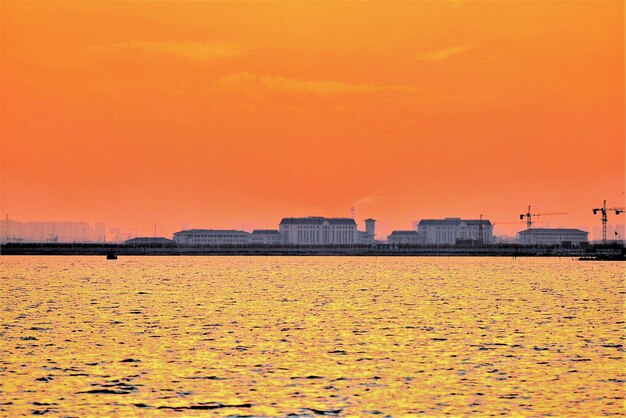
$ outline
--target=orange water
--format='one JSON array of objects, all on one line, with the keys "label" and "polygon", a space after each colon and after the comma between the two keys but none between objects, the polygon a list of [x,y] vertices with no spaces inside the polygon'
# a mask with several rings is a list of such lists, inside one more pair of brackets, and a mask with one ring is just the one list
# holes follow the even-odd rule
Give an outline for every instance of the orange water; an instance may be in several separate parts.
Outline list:
[{"label": "orange water", "polygon": [[223,415],[230,416],[340,415],[345,416],[461,415],[590,416],[624,415],[624,264],[579,261],[569,259],[310,257],[123,257],[111,262],[102,257],[5,257],[0,257],[0,416],[37,413],[67,416]]}]

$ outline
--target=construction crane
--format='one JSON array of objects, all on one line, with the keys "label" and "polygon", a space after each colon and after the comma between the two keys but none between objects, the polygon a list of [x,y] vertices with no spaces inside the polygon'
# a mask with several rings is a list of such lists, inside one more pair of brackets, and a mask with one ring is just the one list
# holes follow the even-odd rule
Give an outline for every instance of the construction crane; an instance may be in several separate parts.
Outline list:
[{"label": "construction crane", "polygon": [[605,244],[607,243],[606,230],[608,218],[608,213],[612,210],[618,215],[624,212],[624,207],[616,208],[606,208],[606,200],[604,200],[602,207],[593,209],[593,213],[595,216],[599,211],[602,215],[602,225],[603,243]]},{"label": "construction crane", "polygon": [[[516,225],[520,227],[521,229],[521,223],[524,221],[520,220],[516,220],[518,221],[496,221],[492,222],[492,225],[495,230],[496,225]],[[539,220],[534,219],[536,220],[533,220],[533,224],[541,224],[546,222]]]},{"label": "construction crane", "polygon": [[520,220],[522,220],[526,217],[527,229],[531,229],[533,221],[532,220],[533,217],[545,216],[560,215],[566,215],[568,214],[564,212],[546,213],[531,213],[531,207],[529,204],[527,213],[523,214],[520,214]]}]

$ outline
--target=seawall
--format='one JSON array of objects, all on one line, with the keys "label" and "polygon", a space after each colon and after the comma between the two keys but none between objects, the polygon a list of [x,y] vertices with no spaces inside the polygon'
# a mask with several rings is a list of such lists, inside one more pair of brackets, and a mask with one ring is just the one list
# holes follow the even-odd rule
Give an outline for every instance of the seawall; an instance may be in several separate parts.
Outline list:
[{"label": "seawall", "polygon": [[230,246],[184,245],[143,246],[118,244],[36,243],[8,243],[0,246],[0,255],[104,255],[114,253],[119,256],[196,255],[271,256],[502,256],[509,257],[542,256],[579,257],[619,256],[624,254],[624,246],[591,246],[587,248],[565,248],[557,246],[543,247],[511,245],[455,246],[391,246],[387,245],[369,246],[328,246],[324,247],[308,246]]}]

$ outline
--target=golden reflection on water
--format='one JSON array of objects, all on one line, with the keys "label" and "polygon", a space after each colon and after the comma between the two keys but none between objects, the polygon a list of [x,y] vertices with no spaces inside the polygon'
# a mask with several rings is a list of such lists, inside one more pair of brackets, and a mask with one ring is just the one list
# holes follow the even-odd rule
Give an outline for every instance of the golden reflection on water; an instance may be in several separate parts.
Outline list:
[{"label": "golden reflection on water", "polygon": [[0,414],[8,416],[36,413],[70,416],[220,415],[231,416],[339,415],[344,416],[468,415],[589,416],[624,415],[624,264],[603,262],[581,262],[569,259],[324,257],[120,257],[116,262],[100,257],[4,257],[0,258]]}]

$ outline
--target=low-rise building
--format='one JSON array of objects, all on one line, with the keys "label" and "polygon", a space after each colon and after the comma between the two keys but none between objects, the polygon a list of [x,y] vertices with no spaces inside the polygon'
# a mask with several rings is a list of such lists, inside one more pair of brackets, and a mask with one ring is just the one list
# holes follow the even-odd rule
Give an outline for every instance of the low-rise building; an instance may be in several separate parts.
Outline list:
[{"label": "low-rise building", "polygon": [[279,231],[283,241],[286,244],[325,245],[342,245],[358,243],[357,226],[353,218],[328,218],[324,217],[310,216],[311,217],[293,218],[283,218],[279,225]]},{"label": "low-rise building", "polygon": [[488,244],[493,242],[493,226],[490,221],[486,219],[480,220],[473,220],[457,218],[446,218],[442,219],[422,219],[417,226],[420,242],[424,244],[455,244],[459,241],[475,241]]},{"label": "low-rise building", "polygon": [[282,239],[279,230],[254,230],[250,236],[250,243],[254,245],[276,245],[282,243]]},{"label": "low-rise building", "polygon": [[414,245],[419,243],[418,235],[417,231],[410,230],[408,231],[400,231],[396,230],[391,233],[388,237],[388,244],[393,245],[397,245],[410,244]]},{"label": "low-rise building", "polygon": [[163,237],[136,237],[125,241],[124,242],[125,245],[140,246],[156,246],[171,245],[175,243],[174,241]]},{"label": "low-rise building", "polygon": [[250,233],[244,231],[232,230],[190,229],[192,230],[185,230],[174,233],[173,237],[175,242],[181,244],[192,244],[215,245],[244,245],[249,243],[250,241],[249,237]]},{"label": "low-rise building", "polygon": [[565,245],[578,246],[582,243],[587,243],[589,233],[578,229],[554,228],[533,228],[519,232],[519,243],[525,245]]}]

